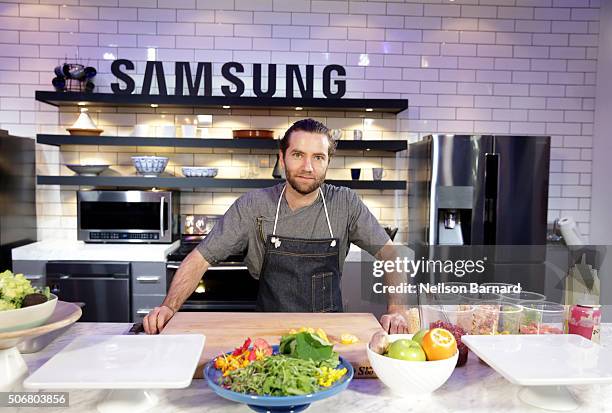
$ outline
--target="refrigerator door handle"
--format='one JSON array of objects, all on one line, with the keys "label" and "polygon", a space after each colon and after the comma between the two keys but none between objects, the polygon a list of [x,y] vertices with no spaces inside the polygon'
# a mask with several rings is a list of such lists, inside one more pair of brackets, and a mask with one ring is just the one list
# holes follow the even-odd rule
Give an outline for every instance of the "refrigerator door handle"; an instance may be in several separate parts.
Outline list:
[{"label": "refrigerator door handle", "polygon": [[484,245],[492,245],[496,244],[497,206],[499,183],[498,179],[500,158],[498,153],[485,153],[485,163],[484,186],[485,190],[484,209]]}]

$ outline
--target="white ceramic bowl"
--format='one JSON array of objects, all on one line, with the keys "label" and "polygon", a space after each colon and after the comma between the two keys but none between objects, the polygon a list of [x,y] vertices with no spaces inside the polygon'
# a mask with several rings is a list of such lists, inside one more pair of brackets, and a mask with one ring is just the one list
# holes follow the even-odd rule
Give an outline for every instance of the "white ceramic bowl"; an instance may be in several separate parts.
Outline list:
[{"label": "white ceramic bowl", "polygon": [[145,176],[152,177],[157,176],[162,173],[165,169],[168,163],[169,157],[151,156],[132,156],[131,158],[134,166],[138,173]]},{"label": "white ceramic bowl", "polygon": [[58,300],[58,296],[51,294],[49,300],[43,303],[19,309],[0,311],[0,332],[5,332],[22,330],[40,326],[40,325],[44,324],[54,311]]},{"label": "white ceramic bowl", "polygon": [[218,168],[206,167],[183,167],[182,170],[184,177],[215,177],[218,173]]},{"label": "white ceramic bowl", "polygon": [[[410,396],[428,394],[433,392],[443,385],[451,375],[454,370],[458,356],[458,352],[452,357],[448,359],[435,361],[407,361],[395,359],[376,353],[369,348],[369,344],[366,344],[368,358],[373,369],[379,379],[395,393],[400,396]],[[408,339],[412,338],[413,334],[394,334],[389,336],[389,341],[393,342],[399,339]]]}]

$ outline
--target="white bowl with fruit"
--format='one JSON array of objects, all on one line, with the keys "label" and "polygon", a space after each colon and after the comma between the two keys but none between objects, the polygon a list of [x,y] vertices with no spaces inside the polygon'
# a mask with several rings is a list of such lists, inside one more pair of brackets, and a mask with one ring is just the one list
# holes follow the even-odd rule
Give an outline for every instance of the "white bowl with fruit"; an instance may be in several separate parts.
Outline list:
[{"label": "white bowl with fruit", "polygon": [[443,385],[451,375],[456,365],[458,357],[457,344],[452,333],[444,329],[438,328],[430,330],[422,330],[415,334],[397,334],[375,333],[367,347],[367,354],[371,365],[378,378],[396,394],[402,396],[409,396],[430,394]]},{"label": "white bowl with fruit", "polygon": [[0,332],[8,332],[22,330],[40,326],[45,323],[54,312],[59,297],[49,293],[48,287],[43,292],[31,286],[30,281],[25,278],[22,274],[14,274],[9,271],[5,271],[0,274]]}]

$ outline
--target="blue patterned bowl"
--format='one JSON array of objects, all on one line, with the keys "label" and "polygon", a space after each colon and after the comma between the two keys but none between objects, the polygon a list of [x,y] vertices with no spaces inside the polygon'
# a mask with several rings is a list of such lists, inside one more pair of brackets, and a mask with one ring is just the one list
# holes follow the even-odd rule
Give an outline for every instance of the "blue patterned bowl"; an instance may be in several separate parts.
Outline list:
[{"label": "blue patterned bowl", "polygon": [[165,169],[168,163],[169,157],[151,156],[132,156],[131,158],[134,166],[137,172],[142,175],[146,177],[155,177],[162,173]]},{"label": "blue patterned bowl", "polygon": [[184,177],[209,177],[214,178],[218,173],[218,168],[206,167],[183,167],[182,170]]},{"label": "blue patterned bowl", "polygon": [[[353,377],[354,371],[352,365],[340,356],[340,364],[335,368],[346,368],[347,372],[343,377],[328,388],[315,393],[297,396],[261,396],[235,392],[227,389],[219,385],[219,379],[222,375],[221,371],[214,367],[214,359],[207,363],[204,370],[204,375],[210,388],[218,395],[229,400],[246,404],[253,410],[260,413],[268,412],[272,413],[291,412],[299,412],[308,408],[310,403],[328,398],[337,394],[347,388]],[[278,345],[273,346],[274,354],[278,354]]]}]

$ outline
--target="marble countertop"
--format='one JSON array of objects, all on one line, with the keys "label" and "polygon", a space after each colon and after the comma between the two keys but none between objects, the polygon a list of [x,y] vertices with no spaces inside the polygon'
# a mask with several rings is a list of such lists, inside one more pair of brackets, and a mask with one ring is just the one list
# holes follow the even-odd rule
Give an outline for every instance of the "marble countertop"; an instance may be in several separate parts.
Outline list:
[{"label": "marble countertop", "polygon": [[[546,410],[532,408],[519,401],[516,395],[520,387],[510,383],[490,368],[480,363],[472,353],[465,367],[455,369],[452,376],[440,389],[429,396],[414,398],[399,398],[389,391],[379,380],[371,379],[353,380],[347,390],[334,397],[313,404],[307,411],[312,413],[321,412],[382,412],[386,413],[425,412],[492,412],[500,413],[511,412],[534,412],[545,413]],[[200,412],[246,413],[250,411],[246,406],[228,401],[214,394],[208,387],[205,380],[193,380],[190,386],[184,389],[162,390],[156,392],[160,400],[159,404],[147,412],[153,413]],[[40,352],[23,355],[31,372],[35,370],[79,335],[106,334],[123,334],[129,330],[131,323],[77,323]],[[612,411],[612,385],[570,386],[581,405],[579,413]],[[102,400],[107,391],[101,390],[79,390],[70,392],[70,408],[45,408],[44,412],[94,412],[98,401]],[[612,348],[612,324],[606,324],[602,330],[602,344],[606,347]]]},{"label": "marble countertop", "polygon": [[61,260],[100,261],[120,261],[165,262],[167,254],[178,247],[180,242],[178,240],[171,244],[93,244],[80,241],[60,240],[45,240],[12,249],[12,260],[29,260],[38,261]]}]

